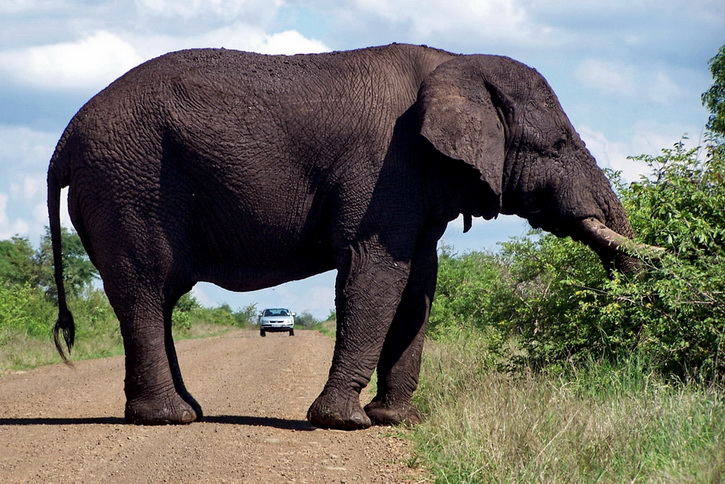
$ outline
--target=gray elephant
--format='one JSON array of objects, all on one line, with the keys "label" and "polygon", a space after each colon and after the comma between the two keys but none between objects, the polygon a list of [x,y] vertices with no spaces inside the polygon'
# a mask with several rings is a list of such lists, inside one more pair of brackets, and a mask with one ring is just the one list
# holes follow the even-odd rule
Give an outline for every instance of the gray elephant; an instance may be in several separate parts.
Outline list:
[{"label": "gray elephant", "polygon": [[[617,247],[633,235],[626,216],[609,183],[569,121],[545,79],[533,69],[504,56],[458,55],[423,46],[395,44],[352,51],[311,55],[271,56],[221,49],[185,50],[164,55],[132,69],[90,100],[71,120],[54,151],[48,173],[48,200],[59,308],[55,332],[57,348],[65,358],[59,332],[71,350],[75,326],[64,295],[59,230],[60,189],[69,185],[68,203],[71,219],[104,284],[105,290],[120,322],[125,350],[126,420],[141,424],[187,423],[202,417],[201,407],[184,387],[171,334],[171,313],[177,299],[201,280],[235,291],[257,290],[336,268],[337,337],[328,382],[308,411],[309,422],[320,427],[349,429],[419,420],[410,398],[417,386],[424,331],[434,293],[437,269],[436,245],[448,222],[463,214],[467,229],[473,217],[494,218],[500,213],[523,216],[535,227],[580,240],[595,249],[606,266],[631,272],[638,264]],[[377,366],[379,381],[377,396],[363,409],[358,398]]]}]

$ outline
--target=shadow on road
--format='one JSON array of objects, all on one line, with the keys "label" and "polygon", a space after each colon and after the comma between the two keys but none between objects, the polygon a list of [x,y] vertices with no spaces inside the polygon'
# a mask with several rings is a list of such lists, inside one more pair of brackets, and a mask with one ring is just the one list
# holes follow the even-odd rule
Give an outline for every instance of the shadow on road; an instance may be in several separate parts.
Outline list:
[{"label": "shadow on road", "polygon": [[98,417],[76,418],[37,418],[29,417],[27,418],[0,418],[0,426],[6,425],[11,426],[38,425],[74,425],[97,424],[124,424],[125,422],[124,418],[112,417]]},{"label": "shadow on road", "polygon": [[272,427],[282,429],[304,431],[311,431],[317,429],[306,420],[295,420],[270,417],[263,417],[241,416],[228,415],[208,416],[205,415],[202,419],[203,422],[229,424],[251,426],[259,426]]},{"label": "shadow on road", "polygon": [[[229,424],[245,426],[256,426],[271,427],[288,430],[305,431],[311,431],[316,429],[307,420],[296,420],[267,417],[240,416],[226,415],[220,415],[218,416],[204,416],[201,421],[203,423],[212,423]],[[26,418],[0,418],[0,426],[65,425],[116,424],[114,425],[126,424],[125,419],[118,417],[96,417],[74,418],[37,418],[30,417]]]}]

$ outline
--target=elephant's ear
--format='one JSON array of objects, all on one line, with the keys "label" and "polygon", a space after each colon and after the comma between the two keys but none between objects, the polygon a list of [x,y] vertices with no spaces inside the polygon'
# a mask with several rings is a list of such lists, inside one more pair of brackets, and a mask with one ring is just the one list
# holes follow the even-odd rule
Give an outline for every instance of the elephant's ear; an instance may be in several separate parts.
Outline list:
[{"label": "elephant's ear", "polygon": [[484,197],[483,217],[490,219],[500,213],[506,149],[505,124],[510,114],[511,104],[498,89],[471,69],[466,69],[465,63],[450,61],[438,67],[424,82],[419,91],[417,101],[421,118],[421,133],[435,149],[447,157],[461,161],[474,168],[489,191]]}]

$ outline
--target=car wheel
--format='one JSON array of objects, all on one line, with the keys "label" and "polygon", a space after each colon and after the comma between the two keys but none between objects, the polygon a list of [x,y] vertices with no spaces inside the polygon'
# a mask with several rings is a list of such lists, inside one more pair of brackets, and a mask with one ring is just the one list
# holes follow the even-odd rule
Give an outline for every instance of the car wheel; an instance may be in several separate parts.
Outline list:
[{"label": "car wheel", "polygon": [[289,331],[289,336],[294,336],[294,331],[295,330],[291,329]]},{"label": "car wheel", "polygon": [[260,336],[262,337],[266,337],[266,333],[265,330],[260,330]]}]

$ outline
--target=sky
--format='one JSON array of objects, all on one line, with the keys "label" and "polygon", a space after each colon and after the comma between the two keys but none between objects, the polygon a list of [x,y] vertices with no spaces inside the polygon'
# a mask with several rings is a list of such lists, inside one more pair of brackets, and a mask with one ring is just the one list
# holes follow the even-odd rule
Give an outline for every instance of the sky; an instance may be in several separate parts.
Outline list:
[{"label": "sky", "polygon": [[[313,53],[401,42],[424,44],[455,52],[507,55],[534,67],[546,77],[579,133],[602,167],[621,170],[626,180],[633,181],[645,172],[642,166],[626,158],[631,155],[654,154],[687,136],[689,145],[700,144],[707,115],[699,97],[713,83],[706,64],[725,41],[725,3],[720,0],[529,0],[241,0],[1,0],[0,5],[0,240],[19,234],[37,245],[47,223],[45,177],[48,161],[62,130],[80,107],[106,85],[138,63],[170,51],[196,47],[221,47],[273,54]],[[227,303],[237,309],[255,302],[259,308],[285,306],[299,313],[308,311],[320,319],[334,307],[334,271],[304,280],[250,293],[231,293],[206,283],[197,284],[192,293],[205,305]],[[463,235],[461,220],[452,222],[442,240],[460,253],[472,250],[495,250],[497,242],[528,232],[526,222],[515,217],[501,217],[494,221],[475,220],[471,231]],[[62,223],[72,226],[65,212]]]}]

